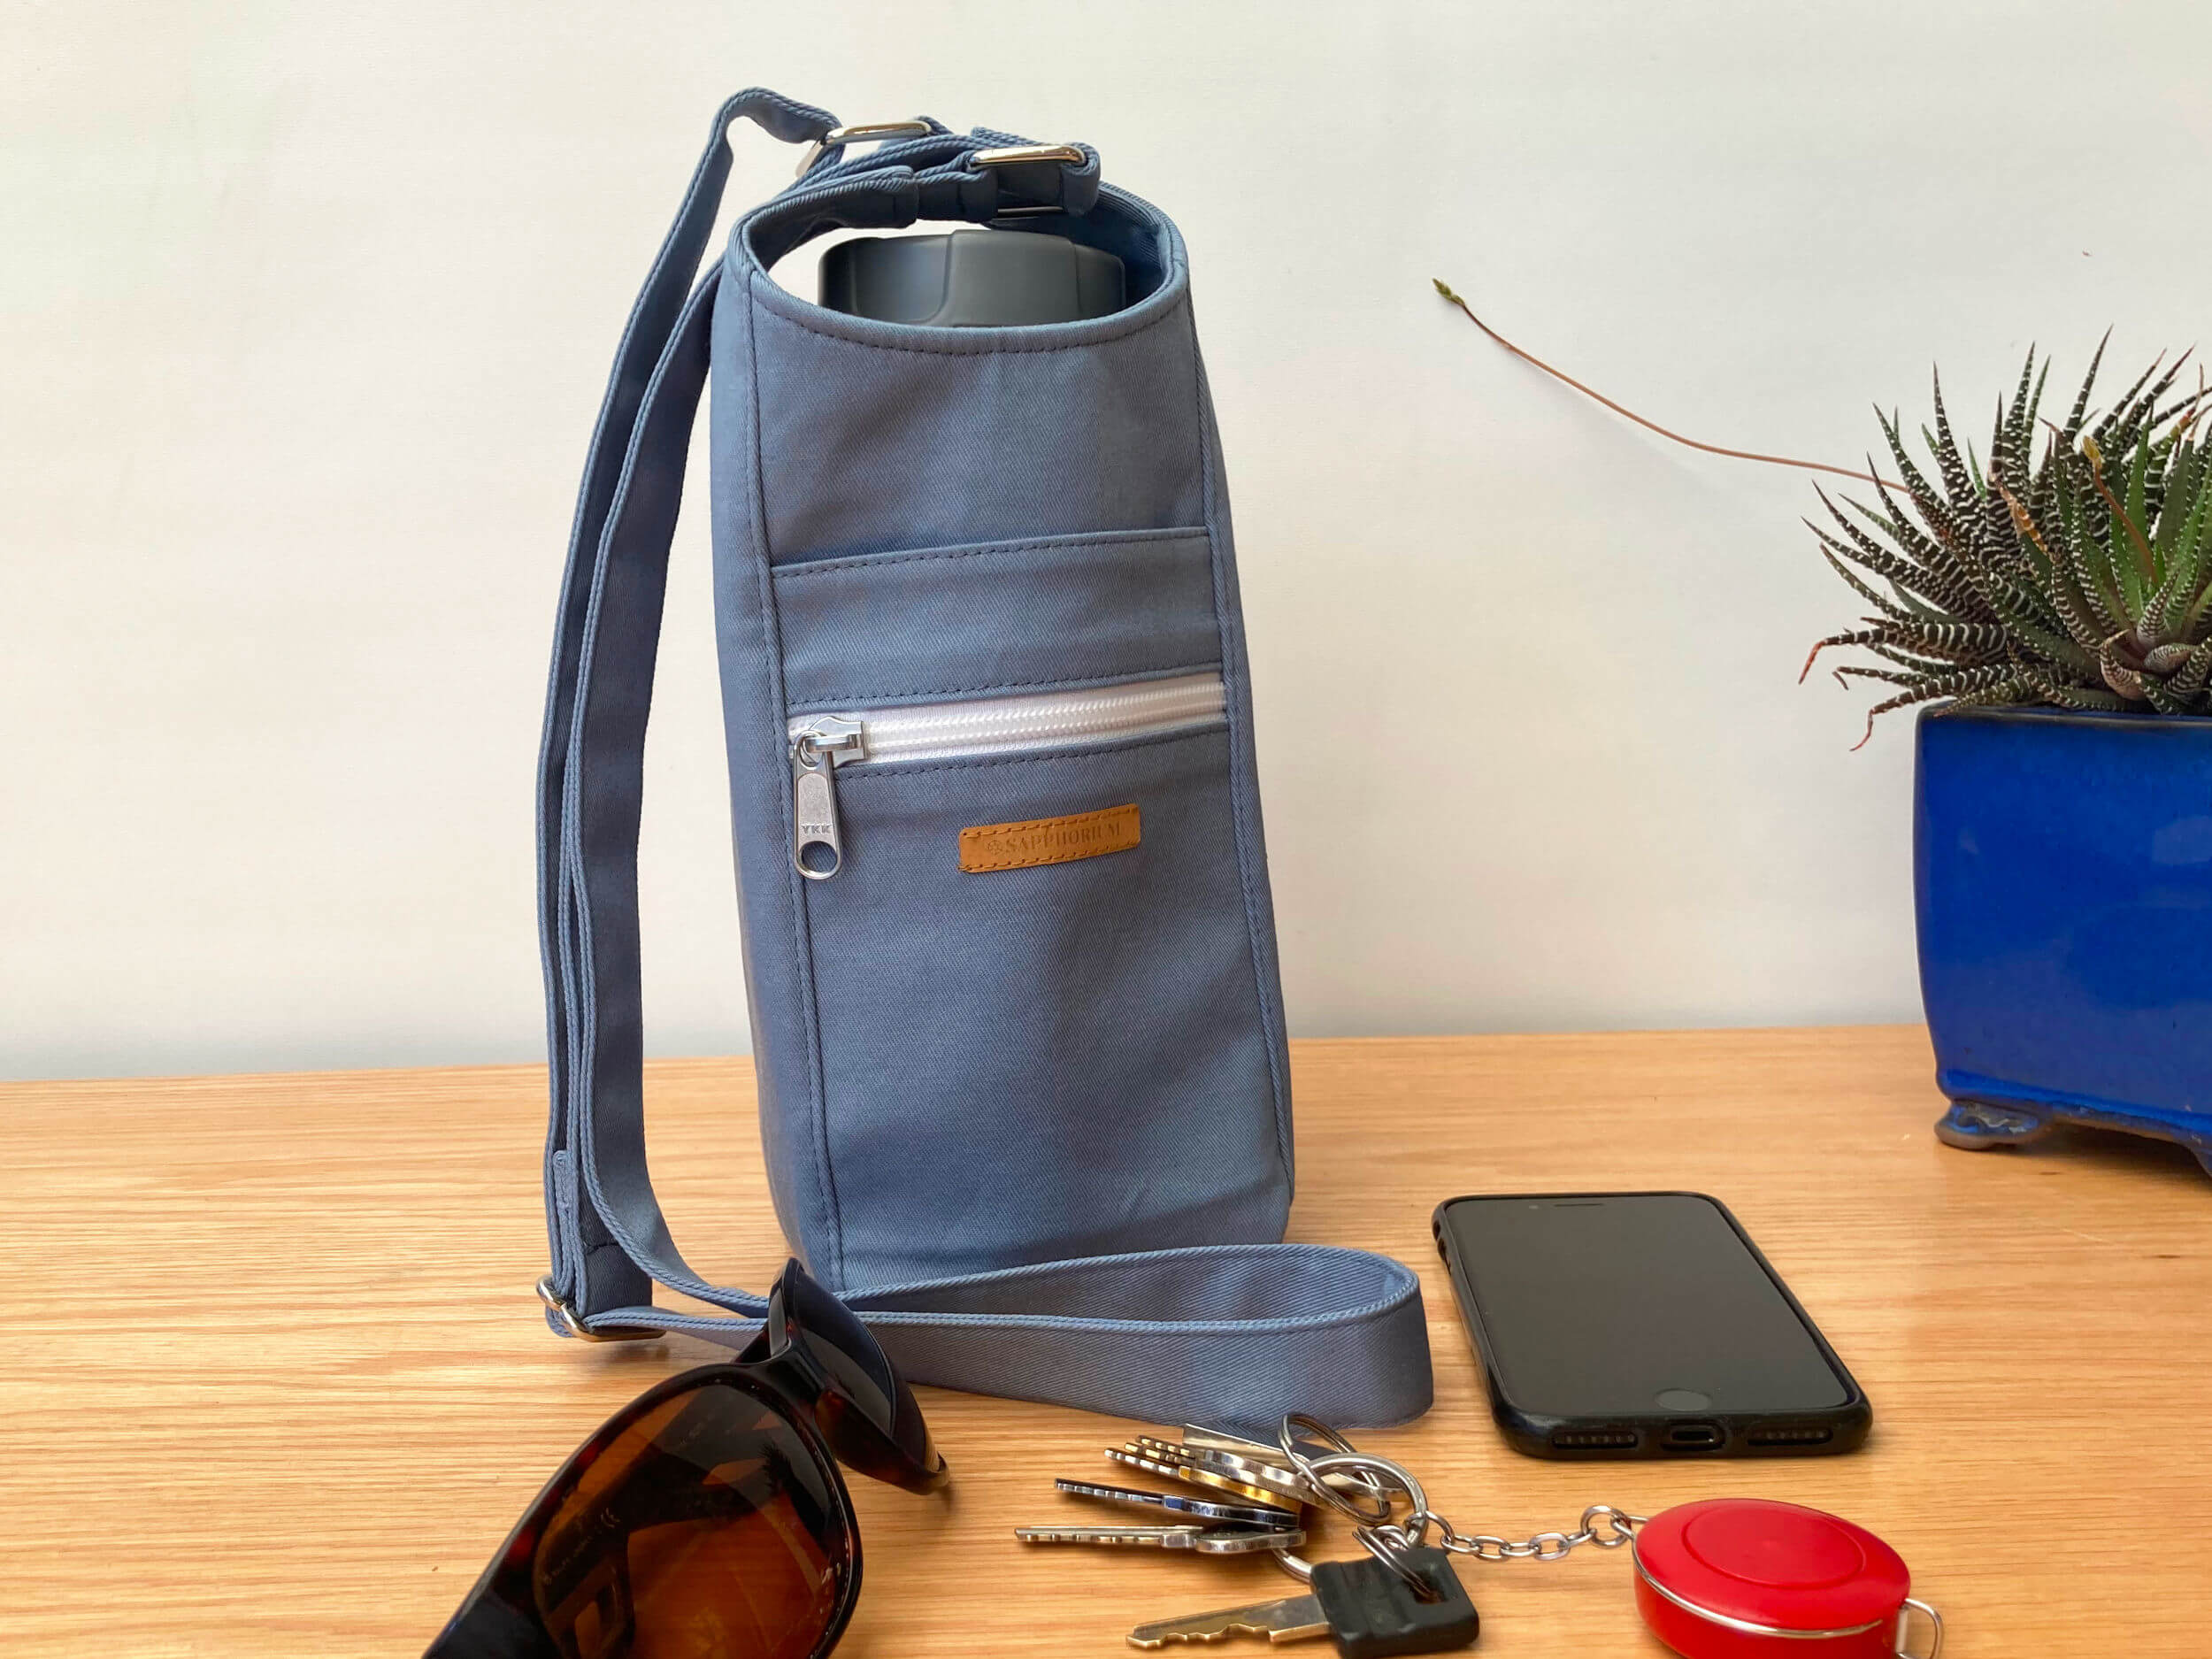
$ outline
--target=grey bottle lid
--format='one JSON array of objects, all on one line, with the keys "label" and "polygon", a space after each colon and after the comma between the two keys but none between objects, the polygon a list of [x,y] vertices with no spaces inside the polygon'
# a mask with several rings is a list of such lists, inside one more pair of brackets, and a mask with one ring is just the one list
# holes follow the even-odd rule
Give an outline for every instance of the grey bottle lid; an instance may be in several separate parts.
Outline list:
[{"label": "grey bottle lid", "polygon": [[819,271],[819,303],[829,309],[880,320],[929,326],[1011,326],[1062,322],[1103,316],[1124,307],[1125,288],[1124,266],[1114,256],[1048,234],[974,229],[931,235],[856,238],[834,245],[823,253]]}]

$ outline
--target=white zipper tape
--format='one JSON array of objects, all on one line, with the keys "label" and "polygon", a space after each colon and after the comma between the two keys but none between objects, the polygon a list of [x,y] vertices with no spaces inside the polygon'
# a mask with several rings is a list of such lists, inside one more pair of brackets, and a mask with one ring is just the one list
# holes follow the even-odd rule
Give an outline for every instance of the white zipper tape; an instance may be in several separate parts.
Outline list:
[{"label": "white zipper tape", "polygon": [[787,728],[794,772],[795,820],[793,857],[802,875],[821,880],[835,874],[842,860],[833,772],[842,765],[971,758],[1161,735],[1221,725],[1225,719],[1225,690],[1219,672],[1207,672],[1090,688],[793,717]]}]

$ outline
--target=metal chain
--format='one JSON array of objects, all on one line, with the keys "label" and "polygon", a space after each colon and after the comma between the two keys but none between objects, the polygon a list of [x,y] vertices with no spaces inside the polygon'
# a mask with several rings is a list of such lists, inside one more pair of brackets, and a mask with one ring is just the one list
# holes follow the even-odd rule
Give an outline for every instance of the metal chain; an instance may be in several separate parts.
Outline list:
[{"label": "metal chain", "polygon": [[[1632,1542],[1635,1530],[1648,1519],[1601,1502],[1585,1509],[1576,1532],[1542,1532],[1517,1542],[1496,1535],[1460,1532],[1445,1517],[1430,1508],[1420,1482],[1400,1463],[1357,1451],[1343,1435],[1304,1413],[1284,1417],[1278,1440],[1286,1458],[1321,1502],[1359,1523],[1354,1535],[1368,1552],[1415,1582],[1400,1558],[1408,1549],[1430,1547],[1492,1563],[1515,1559],[1559,1561],[1586,1543],[1609,1551]],[[1329,1476],[1362,1478],[1359,1495],[1378,1505],[1380,1515],[1368,1513],[1355,1497],[1333,1488]],[[1296,1443],[1302,1434],[1332,1448],[1328,1455],[1310,1458]],[[1394,1487],[1411,1507],[1402,1520],[1393,1520]]]},{"label": "metal chain", "polygon": [[[1517,1542],[1494,1535],[1461,1532],[1443,1516],[1425,1507],[1411,1512],[1403,1521],[1365,1527],[1384,1548],[1399,1550],[1427,1546],[1493,1563],[1514,1559],[1559,1560],[1586,1543],[1610,1551],[1632,1541],[1634,1530],[1647,1519],[1605,1504],[1594,1504],[1583,1512],[1578,1529],[1572,1532],[1546,1531]],[[1438,1531],[1432,1541],[1428,1535],[1432,1525]]]}]

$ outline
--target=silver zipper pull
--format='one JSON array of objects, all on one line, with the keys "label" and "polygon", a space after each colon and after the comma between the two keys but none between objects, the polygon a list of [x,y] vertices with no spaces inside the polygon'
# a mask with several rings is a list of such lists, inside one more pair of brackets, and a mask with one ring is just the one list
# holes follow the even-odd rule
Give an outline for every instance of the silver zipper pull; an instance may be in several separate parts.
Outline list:
[{"label": "silver zipper pull", "polygon": [[862,723],[836,715],[818,718],[794,735],[790,741],[795,812],[793,854],[795,866],[802,876],[811,880],[825,880],[837,874],[843,859],[833,779],[834,767],[865,755]]}]

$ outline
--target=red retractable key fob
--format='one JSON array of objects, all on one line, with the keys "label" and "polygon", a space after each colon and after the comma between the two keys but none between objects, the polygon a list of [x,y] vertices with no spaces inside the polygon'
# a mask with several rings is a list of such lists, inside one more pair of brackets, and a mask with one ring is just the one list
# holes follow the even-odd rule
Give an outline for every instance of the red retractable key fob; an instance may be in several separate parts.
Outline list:
[{"label": "red retractable key fob", "polygon": [[[1894,1550],[1863,1527],[1809,1508],[1764,1500],[1720,1498],[1668,1509],[1634,1531],[1638,1606],[1647,1626],[1685,1659],[1934,1659],[1941,1646],[1941,1621],[1932,1608],[1911,1599],[1909,1569]],[[1908,1651],[1908,1608],[1924,1616],[1931,1643],[1922,1655]]]}]

